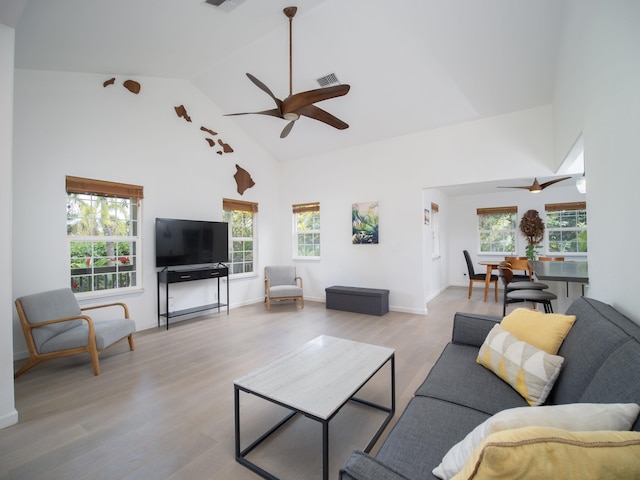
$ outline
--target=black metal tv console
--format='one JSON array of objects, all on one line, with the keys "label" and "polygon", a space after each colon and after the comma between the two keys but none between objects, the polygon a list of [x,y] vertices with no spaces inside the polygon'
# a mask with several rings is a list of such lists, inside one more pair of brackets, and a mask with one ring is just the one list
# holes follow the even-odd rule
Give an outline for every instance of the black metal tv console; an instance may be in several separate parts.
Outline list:
[{"label": "black metal tv console", "polygon": [[[157,297],[158,319],[158,328],[161,324],[161,317],[165,317],[167,331],[169,328],[170,318],[191,314],[203,311],[216,309],[220,312],[221,307],[226,307],[228,316],[229,312],[229,285],[227,280],[226,291],[226,303],[221,303],[220,298],[220,279],[228,276],[228,267],[221,264],[214,267],[185,270],[164,270],[157,272]],[[172,312],[169,311],[169,285],[175,283],[205,280],[217,279],[217,303],[202,305]],[[165,305],[164,313],[161,313],[161,283],[165,284]]]}]

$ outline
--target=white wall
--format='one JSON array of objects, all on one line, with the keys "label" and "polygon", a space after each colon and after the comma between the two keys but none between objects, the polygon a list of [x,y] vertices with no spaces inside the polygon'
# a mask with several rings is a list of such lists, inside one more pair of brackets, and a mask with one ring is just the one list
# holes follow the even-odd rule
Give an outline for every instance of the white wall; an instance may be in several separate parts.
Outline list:
[{"label": "white wall", "polygon": [[632,0],[569,0],[565,23],[564,42],[560,55],[555,97],[555,111],[556,161],[558,165],[579,134],[583,131],[587,185],[587,199],[589,206],[589,258],[590,296],[612,304],[640,324],[637,296],[640,289],[640,280],[635,274],[627,275],[613,264],[612,259],[626,256],[633,259],[640,234],[640,225],[637,219],[640,139],[640,48],[640,2]]},{"label": "white wall", "polygon": [[[136,96],[121,86],[126,77],[116,76],[116,84],[104,88],[103,83],[110,76],[17,70],[15,85],[14,206],[13,297],[68,285],[68,248],[65,225],[66,211],[65,175],[95,178],[144,186],[142,229],[142,292],[125,297],[139,330],[157,325],[154,238],[154,219],[158,217],[222,220],[222,197],[259,202],[259,259],[268,262],[275,261],[279,225],[278,198],[274,187],[279,181],[277,162],[258,147],[221,114],[218,108],[189,83],[181,80],[150,78],[134,78],[143,86]],[[171,289],[179,308],[209,302],[213,289],[211,282],[194,282]],[[263,300],[263,284],[260,271],[255,277],[231,283],[231,306]],[[233,153],[219,155],[208,145],[200,126],[212,129],[235,149]],[[239,196],[234,178],[236,164],[249,171],[256,185]],[[25,356],[26,348],[18,322],[14,317],[15,357]],[[184,104],[193,122],[189,123],[175,114],[174,106]]]},{"label": "white wall", "polygon": [[[12,266],[12,257],[9,253],[12,249],[12,172],[13,95],[14,47],[14,29],[0,23],[0,224],[8,227],[8,234],[0,235],[0,251],[5,253],[3,263],[4,272],[11,272]],[[0,279],[0,429],[18,422],[18,415],[15,409],[13,375],[12,311],[13,311],[11,275],[3,275]]]},{"label": "white wall", "polygon": [[[426,314],[426,302],[444,286],[439,272],[430,273],[431,269],[439,269],[443,261],[433,262],[430,252],[425,256],[423,211],[423,191],[425,187],[457,184],[534,175],[542,176],[551,174],[552,150],[551,107],[542,107],[512,114],[471,122],[307,159],[283,164],[282,213],[289,211],[291,204],[312,201],[321,202],[322,242],[322,261],[298,263],[298,269],[305,273],[305,292],[313,298],[324,299],[325,287],[339,284],[390,289],[390,309]],[[350,213],[352,202],[379,200],[380,240],[379,245],[351,245]],[[291,232],[283,227],[282,258],[291,258]]]}]

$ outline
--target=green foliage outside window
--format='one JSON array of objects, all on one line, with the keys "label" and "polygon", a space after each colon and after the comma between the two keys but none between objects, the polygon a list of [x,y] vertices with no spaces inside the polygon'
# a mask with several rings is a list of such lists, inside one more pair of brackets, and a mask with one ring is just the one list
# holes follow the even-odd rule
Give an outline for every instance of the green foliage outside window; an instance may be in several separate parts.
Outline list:
[{"label": "green foliage outside window", "polygon": [[295,216],[297,239],[297,256],[304,257],[320,257],[320,211],[308,211],[298,213]]},{"label": "green foliage outside window", "polygon": [[136,201],[128,198],[107,197],[95,195],[69,193],[67,200],[67,234],[69,239],[70,251],[69,259],[71,287],[74,292],[83,292],[105,290],[135,286],[137,279],[137,224],[138,206]]},{"label": "green foliage outside window", "polygon": [[231,211],[225,211],[225,221],[229,222],[231,232],[230,253],[230,274],[250,273],[254,271],[254,213],[236,210]]},{"label": "green foliage outside window", "polygon": [[516,213],[501,213],[499,214],[482,214],[478,215],[478,225],[480,240],[480,252],[487,253],[514,253],[516,246]]},{"label": "green foliage outside window", "polygon": [[548,247],[549,253],[585,253],[588,251],[587,246],[587,211],[583,209],[581,210],[569,210],[551,211],[547,212]]}]

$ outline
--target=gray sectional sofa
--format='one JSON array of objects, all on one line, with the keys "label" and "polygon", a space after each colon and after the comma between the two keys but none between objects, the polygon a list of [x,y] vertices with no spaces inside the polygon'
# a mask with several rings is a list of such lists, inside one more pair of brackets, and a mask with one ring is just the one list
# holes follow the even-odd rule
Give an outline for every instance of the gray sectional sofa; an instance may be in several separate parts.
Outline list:
[{"label": "gray sectional sofa", "polygon": [[[452,338],[374,457],[358,451],[354,451],[340,472],[341,480],[392,480],[436,478],[431,472],[442,460],[447,451],[477,426],[501,410],[529,405],[518,393],[490,371],[476,362],[479,349],[488,333],[501,318],[462,313],[456,313],[454,320]],[[565,313],[576,316],[576,320],[557,353],[565,359],[560,374],[545,404],[592,403],[640,403],[640,327],[609,305],[583,296],[574,302]],[[640,418],[633,424],[633,430],[640,431]]]}]

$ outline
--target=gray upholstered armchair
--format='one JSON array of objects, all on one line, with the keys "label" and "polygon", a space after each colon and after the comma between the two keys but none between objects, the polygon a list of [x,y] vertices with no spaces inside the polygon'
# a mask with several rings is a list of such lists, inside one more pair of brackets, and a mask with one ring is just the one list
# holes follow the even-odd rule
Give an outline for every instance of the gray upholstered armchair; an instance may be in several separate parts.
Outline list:
[{"label": "gray upholstered armchair", "polygon": [[[123,303],[118,302],[81,308],[70,288],[64,288],[20,297],[15,302],[18,314],[30,355],[29,359],[15,374],[16,378],[26,371],[44,360],[86,352],[90,355],[95,376],[100,374],[98,354],[113,344],[124,338],[128,339],[130,350],[134,350],[133,335],[135,324],[129,317],[128,307]],[[110,319],[94,320],[82,312],[105,307],[123,307],[123,315]]]},{"label": "gray upholstered armchair", "polygon": [[270,310],[271,305],[271,301],[278,300],[296,300],[300,299],[301,304],[301,308],[304,308],[304,303],[302,278],[297,276],[295,267],[291,266],[267,266],[265,269],[265,301],[267,304],[267,309]]}]

